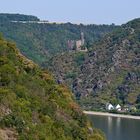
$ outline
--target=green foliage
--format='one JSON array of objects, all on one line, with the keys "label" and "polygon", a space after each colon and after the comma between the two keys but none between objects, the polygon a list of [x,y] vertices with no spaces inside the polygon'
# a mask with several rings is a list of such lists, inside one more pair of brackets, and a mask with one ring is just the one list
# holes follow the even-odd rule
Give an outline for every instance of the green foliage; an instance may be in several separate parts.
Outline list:
[{"label": "green foliage", "polygon": [[78,55],[75,56],[75,60],[78,66],[81,65],[82,65],[85,60],[85,53],[80,52],[76,54]]},{"label": "green foliage", "polygon": [[[61,85],[57,85],[50,74],[46,71],[42,71],[38,66],[31,61],[26,58],[17,50],[13,44],[6,41],[0,38],[0,100],[0,129],[6,130],[8,129],[13,130],[19,134],[17,135],[15,134],[16,138],[20,140],[26,140],[24,139],[35,140],[46,140],[44,139],[53,140],[82,140],[80,139],[86,140],[91,139],[89,138],[99,133],[90,134],[88,128],[89,128],[87,119],[86,118],[78,106],[73,101],[71,93],[65,86]],[[99,138],[102,140],[102,136]]]},{"label": "green foliage", "polygon": [[26,15],[16,14],[0,14],[0,20],[1,22],[8,21],[39,21],[39,19],[37,17],[33,16]]},{"label": "green foliage", "polygon": [[81,31],[83,31],[85,35],[85,40],[91,44],[96,41],[103,37],[106,34],[116,28],[118,28],[116,26],[106,25],[77,25],[69,23],[63,24],[51,24],[47,23],[43,24],[33,23],[25,23],[27,24],[16,22],[18,23],[14,23],[10,21],[36,21],[40,20],[37,17],[24,15],[14,14],[0,14],[0,32],[2,32],[5,38],[16,42],[18,47],[22,53],[26,55],[27,57],[40,64],[44,62],[49,58],[59,53],[66,52],[68,51],[67,42],[69,40],[79,40]]},{"label": "green foliage", "polygon": [[66,76],[67,79],[71,78],[74,79],[76,78],[76,74],[74,73],[67,73]]}]

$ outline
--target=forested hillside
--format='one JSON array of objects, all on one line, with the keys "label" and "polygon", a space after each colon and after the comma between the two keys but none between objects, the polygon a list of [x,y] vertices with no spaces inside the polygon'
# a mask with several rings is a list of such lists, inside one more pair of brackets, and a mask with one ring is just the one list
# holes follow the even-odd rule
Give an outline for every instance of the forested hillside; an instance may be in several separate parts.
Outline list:
[{"label": "forested hillside", "polygon": [[16,14],[10,14],[6,13],[8,14],[4,13],[0,13],[0,21],[2,22],[6,21],[4,22],[9,21],[9,22],[14,21],[39,21],[39,19],[35,16],[30,15]]},{"label": "forested hillside", "polygon": [[[139,52],[140,38],[139,40],[140,32],[140,20],[136,19],[125,24],[121,26],[107,25],[79,25],[68,23],[64,24],[48,23],[38,23],[39,19],[37,17],[31,16],[22,15],[0,14],[0,30],[4,35],[7,39],[16,41],[18,47],[22,53],[36,62],[41,65],[48,68],[55,76],[57,82],[67,84],[74,93],[76,98],[82,107],[88,109],[105,109],[106,102],[110,102],[113,104],[129,105],[134,106],[139,110],[140,106],[139,104],[140,100],[139,77]],[[85,44],[88,49],[88,52],[69,51],[67,44],[67,40],[79,40],[81,32],[85,33],[84,34],[85,40]],[[5,16],[6,20],[3,20],[3,16]],[[33,23],[28,21],[37,21]],[[23,23],[21,21],[26,21],[28,22]],[[18,22],[11,22],[16,21]]]},{"label": "forested hillside", "polygon": [[[46,23],[36,23],[40,20],[37,17],[24,15],[14,14],[0,14],[0,32],[2,32],[5,38],[16,42],[18,47],[24,55],[31,59],[40,64],[48,59],[56,54],[68,51],[67,41],[70,40],[79,40],[81,32],[83,32],[85,37],[85,45],[88,44],[88,47],[96,41],[103,37],[106,34],[110,32],[114,29],[118,27],[117,26],[111,25],[85,25],[81,24],[79,25],[68,23],[62,24],[50,23],[44,22]],[[37,21],[33,23],[27,21]],[[15,22],[12,21],[17,21]]]},{"label": "forested hillside", "polygon": [[89,123],[79,107],[73,100],[71,92],[63,85],[57,85],[48,71],[42,71],[39,66],[23,56],[15,46],[13,43],[7,41],[0,37],[0,140],[7,140],[11,139],[14,140],[18,139],[23,140],[76,140],[102,140],[104,139],[100,132],[95,129],[92,129]]},{"label": "forested hillside", "polygon": [[50,69],[55,75],[57,80],[66,83],[72,89],[80,103],[83,108],[90,109],[105,109],[106,103],[110,102],[113,104],[130,105],[135,106],[139,111],[140,107],[140,48],[140,19],[136,19],[123,25],[119,28],[113,32],[107,35],[102,39],[94,44],[93,45],[91,50],[87,53],[77,53],[73,52],[66,54],[59,55],[54,58],[50,60]]}]

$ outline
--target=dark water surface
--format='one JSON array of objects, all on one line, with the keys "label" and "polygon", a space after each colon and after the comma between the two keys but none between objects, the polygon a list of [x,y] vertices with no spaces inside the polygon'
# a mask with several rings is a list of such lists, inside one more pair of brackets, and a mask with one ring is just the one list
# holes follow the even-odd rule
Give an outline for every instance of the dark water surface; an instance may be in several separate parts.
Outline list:
[{"label": "dark water surface", "polygon": [[89,117],[95,127],[100,129],[105,133],[107,140],[140,140],[140,120],[138,120],[122,118],[111,117],[103,116],[89,115]]}]

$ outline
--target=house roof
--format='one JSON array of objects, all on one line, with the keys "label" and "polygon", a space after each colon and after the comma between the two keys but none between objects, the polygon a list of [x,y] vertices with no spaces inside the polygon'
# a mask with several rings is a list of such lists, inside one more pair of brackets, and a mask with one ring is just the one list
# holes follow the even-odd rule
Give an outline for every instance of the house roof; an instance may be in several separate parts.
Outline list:
[{"label": "house roof", "polygon": [[119,104],[115,107],[117,108],[121,108],[121,106]]}]

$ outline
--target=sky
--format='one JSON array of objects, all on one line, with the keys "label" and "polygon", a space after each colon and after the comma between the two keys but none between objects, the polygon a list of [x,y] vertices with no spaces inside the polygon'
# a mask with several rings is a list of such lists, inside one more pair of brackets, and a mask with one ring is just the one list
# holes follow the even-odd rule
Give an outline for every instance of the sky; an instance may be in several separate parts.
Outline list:
[{"label": "sky", "polygon": [[74,23],[93,24],[111,24],[113,23],[118,24],[122,24],[127,22],[135,18],[139,18],[140,16],[140,0],[0,0],[0,13],[16,13],[32,15],[38,16],[39,18],[43,20],[47,20],[51,22],[69,22]]}]

